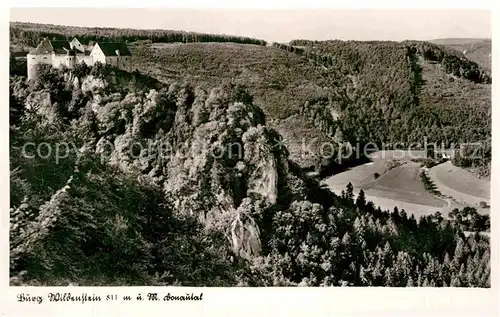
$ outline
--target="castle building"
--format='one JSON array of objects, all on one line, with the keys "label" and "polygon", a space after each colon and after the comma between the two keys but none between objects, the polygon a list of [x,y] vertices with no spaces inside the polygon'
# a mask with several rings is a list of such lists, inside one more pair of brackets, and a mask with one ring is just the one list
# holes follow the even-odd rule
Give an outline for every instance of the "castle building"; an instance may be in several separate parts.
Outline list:
[{"label": "castle building", "polygon": [[27,67],[28,79],[33,79],[36,75],[36,65],[41,64],[49,64],[56,68],[65,66],[71,69],[77,64],[84,63],[90,66],[97,62],[104,64],[109,64],[115,67],[125,70],[130,71],[131,63],[131,54],[126,44],[124,43],[98,42],[90,46],[84,46],[76,37],[71,41],[54,41],[44,38],[38,46],[27,55]]}]

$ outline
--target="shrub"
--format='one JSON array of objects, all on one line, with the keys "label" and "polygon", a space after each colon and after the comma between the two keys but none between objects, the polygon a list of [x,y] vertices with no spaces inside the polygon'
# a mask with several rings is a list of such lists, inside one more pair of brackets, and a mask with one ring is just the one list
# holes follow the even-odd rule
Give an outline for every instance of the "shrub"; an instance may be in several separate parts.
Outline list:
[{"label": "shrub", "polygon": [[487,203],[484,201],[480,201],[479,204],[481,208],[488,208],[489,207]]}]

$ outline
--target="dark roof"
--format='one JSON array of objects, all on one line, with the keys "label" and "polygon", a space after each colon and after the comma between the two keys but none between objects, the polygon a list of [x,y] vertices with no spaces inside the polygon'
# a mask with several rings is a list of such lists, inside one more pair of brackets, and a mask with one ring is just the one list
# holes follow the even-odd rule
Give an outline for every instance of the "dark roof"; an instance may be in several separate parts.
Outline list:
[{"label": "dark roof", "polygon": [[44,38],[40,43],[34,50],[30,52],[31,55],[35,55],[50,54],[54,52],[54,50],[50,42],[47,38]]},{"label": "dark roof", "polygon": [[44,38],[40,44],[38,45],[36,49],[30,52],[31,55],[50,54],[54,53],[60,55],[90,55],[89,51],[82,52],[75,48],[70,50],[70,42],[61,40],[57,40],[51,41],[47,38]]},{"label": "dark roof", "polygon": [[67,41],[62,41],[59,40],[55,41],[51,41],[51,43],[55,53],[58,54],[66,54],[70,49],[70,43]]},{"label": "dark roof", "polygon": [[57,54],[61,54],[74,56],[79,55],[90,55],[90,52],[86,51],[82,52],[75,47],[71,48],[70,42],[64,41],[52,41],[51,43],[55,53]]},{"label": "dark roof", "polygon": [[98,42],[98,44],[105,56],[118,56],[116,52],[118,51],[120,56],[131,56],[131,54],[126,44],[125,43],[109,42]]}]

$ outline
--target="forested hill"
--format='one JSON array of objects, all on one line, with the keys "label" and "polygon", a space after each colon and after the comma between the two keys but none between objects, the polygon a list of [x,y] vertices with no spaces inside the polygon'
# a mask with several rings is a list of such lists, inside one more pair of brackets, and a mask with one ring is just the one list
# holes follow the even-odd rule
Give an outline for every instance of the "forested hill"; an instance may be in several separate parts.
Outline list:
[{"label": "forested hill", "polygon": [[478,142],[483,155],[481,158],[463,160],[458,154],[452,163],[470,169],[480,176],[489,175],[491,158],[491,78],[489,72],[475,62],[466,58],[462,53],[452,48],[421,41],[387,42],[327,41],[322,42],[292,41],[292,45],[301,43],[302,47],[278,45],[277,46],[338,69],[352,80],[347,89],[351,91],[351,105],[347,106],[347,115],[343,121],[343,132],[360,139],[375,142],[383,139],[373,134],[373,125],[366,126],[362,121],[370,118],[386,124],[389,130],[384,141],[399,142],[422,142],[423,137],[432,142],[442,143],[446,147],[454,147],[468,143]]},{"label": "forested hill", "polygon": [[[186,81],[210,89],[225,81],[245,86],[265,113],[269,124],[278,130],[286,140],[293,160],[303,167],[326,173],[340,164],[336,160],[339,149],[335,147],[320,156],[321,146],[324,142],[360,144],[371,142],[378,144],[398,143],[402,147],[417,143],[434,142],[450,147],[465,143],[481,143],[483,159],[459,159],[453,163],[469,168],[481,176],[489,176],[491,151],[491,76],[486,69],[453,48],[427,42],[413,41],[396,42],[325,41],[294,40],[289,45],[277,44],[266,46],[264,41],[239,37],[188,33],[179,31],[87,28],[21,23],[11,23],[11,50],[26,50],[26,46],[35,46],[41,37],[64,38],[78,36],[85,41],[104,39],[128,42],[133,52],[133,65],[139,71],[163,82]],[[346,158],[341,164],[350,161]]]},{"label": "forested hill", "polygon": [[[275,44],[271,47],[229,44],[193,44],[179,45],[159,44],[147,45],[137,48],[133,59],[134,65],[141,71],[166,82],[183,78],[207,87],[214,86],[222,80],[231,81],[246,86],[254,97],[257,104],[262,107],[270,122],[287,140],[293,158],[303,167],[312,167],[319,171],[328,169],[337,163],[318,154],[322,143],[330,140],[351,142],[398,143],[403,147],[413,143],[423,143],[425,138],[430,142],[443,143],[446,147],[468,142],[482,142],[485,147],[485,160],[466,163],[482,175],[487,175],[489,170],[491,123],[491,78],[478,64],[458,55],[456,51],[426,42],[379,42],[328,41],[298,46]],[[305,142],[308,151],[302,150]]]},{"label": "forested hill", "polygon": [[[338,197],[306,175],[291,159],[287,147],[280,143],[280,134],[269,125],[262,110],[242,86],[227,84],[208,90],[193,83],[174,82],[165,84],[142,74],[124,72],[98,63],[91,68],[81,63],[72,70],[40,66],[37,78],[27,82],[25,77],[16,75],[14,66],[10,78],[10,271],[11,285],[83,285],[270,286],[365,286],[490,287],[490,247],[488,238],[477,234],[466,236],[465,231],[483,231],[489,229],[489,219],[468,208],[444,218],[439,212],[419,219],[398,209],[383,211],[367,201],[361,192],[355,199],[352,184]],[[40,145],[57,147],[52,151],[37,155]]]},{"label": "forested hill", "polygon": [[113,28],[91,27],[64,26],[58,25],[29,23],[23,22],[10,22],[10,41],[20,45],[24,45],[36,47],[43,38],[47,37],[51,39],[62,40],[71,39],[76,36],[86,45],[91,41],[111,41],[132,43],[133,42],[146,40],[155,43],[174,43],[178,42],[182,43],[193,42],[228,42],[263,45],[267,45],[265,41],[247,37],[201,33],[182,31],[151,29],[133,29]]}]

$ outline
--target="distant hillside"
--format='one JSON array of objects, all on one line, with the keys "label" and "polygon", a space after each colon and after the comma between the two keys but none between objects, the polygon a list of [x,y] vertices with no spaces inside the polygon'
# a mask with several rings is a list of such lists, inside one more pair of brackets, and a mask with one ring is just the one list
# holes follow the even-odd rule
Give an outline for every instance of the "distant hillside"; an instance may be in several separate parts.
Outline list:
[{"label": "distant hillside", "polygon": [[488,139],[490,132],[490,76],[474,62],[461,58],[457,52],[440,46],[422,42],[378,42],[330,41],[317,43],[313,46],[296,47],[276,44],[272,47],[231,44],[155,44],[138,47],[135,51],[133,63],[140,71],[167,82],[180,79],[206,86],[213,86],[222,81],[230,81],[246,86],[267,115],[269,124],[277,128],[287,141],[293,158],[304,167],[310,166],[325,167],[333,163],[331,159],[321,158],[318,154],[322,143],[333,139],[353,142],[400,142],[402,146],[411,142],[422,142],[425,136],[429,142],[444,142],[447,146],[467,141]]},{"label": "distant hillside", "polygon": [[[491,135],[491,78],[487,69],[480,64],[466,58],[454,48],[418,41],[395,42],[321,41],[294,40],[290,45],[276,44],[272,46],[252,45],[266,43],[245,38],[210,35],[204,37],[186,32],[64,27],[58,26],[11,23],[11,46],[33,42],[42,36],[67,37],[79,35],[88,40],[104,37],[129,42],[133,51],[133,65],[141,72],[166,83],[181,81],[209,89],[226,82],[245,86],[266,115],[267,123],[278,130],[287,143],[292,159],[302,167],[325,172],[340,164],[347,163],[348,159],[338,162],[339,143],[348,142],[352,144],[372,142],[378,144],[397,143],[403,147],[415,142],[420,143],[425,141],[443,143],[447,146],[465,142],[488,142]],[[179,44],[186,40],[190,41],[233,42],[229,43],[197,43]],[[334,143],[334,148],[328,148],[321,154],[321,147],[325,142]],[[481,174],[489,170],[487,163]]]},{"label": "distant hillside", "polygon": [[444,46],[419,41],[389,42],[369,41],[365,42],[351,41],[326,41],[322,42],[298,40],[290,42],[299,46],[276,44],[275,46],[301,56],[332,69],[338,70],[349,79],[346,92],[349,99],[345,108],[341,109],[337,126],[350,141],[356,138],[373,142],[400,142],[404,144],[420,142],[426,137],[428,142],[442,142],[447,146],[470,142],[481,142],[485,155],[474,166],[484,166],[481,172],[474,168],[481,175],[488,174],[491,154],[491,77],[487,71],[455,50]]},{"label": "distant hillside", "polygon": [[492,44],[491,39],[438,39],[430,41],[432,43],[443,45],[454,49],[463,54],[467,58],[474,61],[480,65],[491,74],[492,61],[491,57],[492,49]]},{"label": "distant hillside", "polygon": [[441,45],[464,45],[478,43],[483,43],[490,42],[491,44],[491,39],[481,38],[443,38],[439,39],[429,40],[428,42]]},{"label": "distant hillside", "polygon": [[123,29],[113,28],[91,27],[63,26],[59,25],[43,24],[20,22],[10,22],[10,36],[11,46],[24,47],[36,47],[41,40],[45,37],[52,39],[65,40],[77,36],[85,45],[91,41],[114,41],[131,43],[133,42],[146,40],[155,43],[174,43],[179,42],[183,43],[192,42],[228,42],[263,45],[267,45],[265,41],[247,37],[201,33],[173,30],[147,29]]}]

